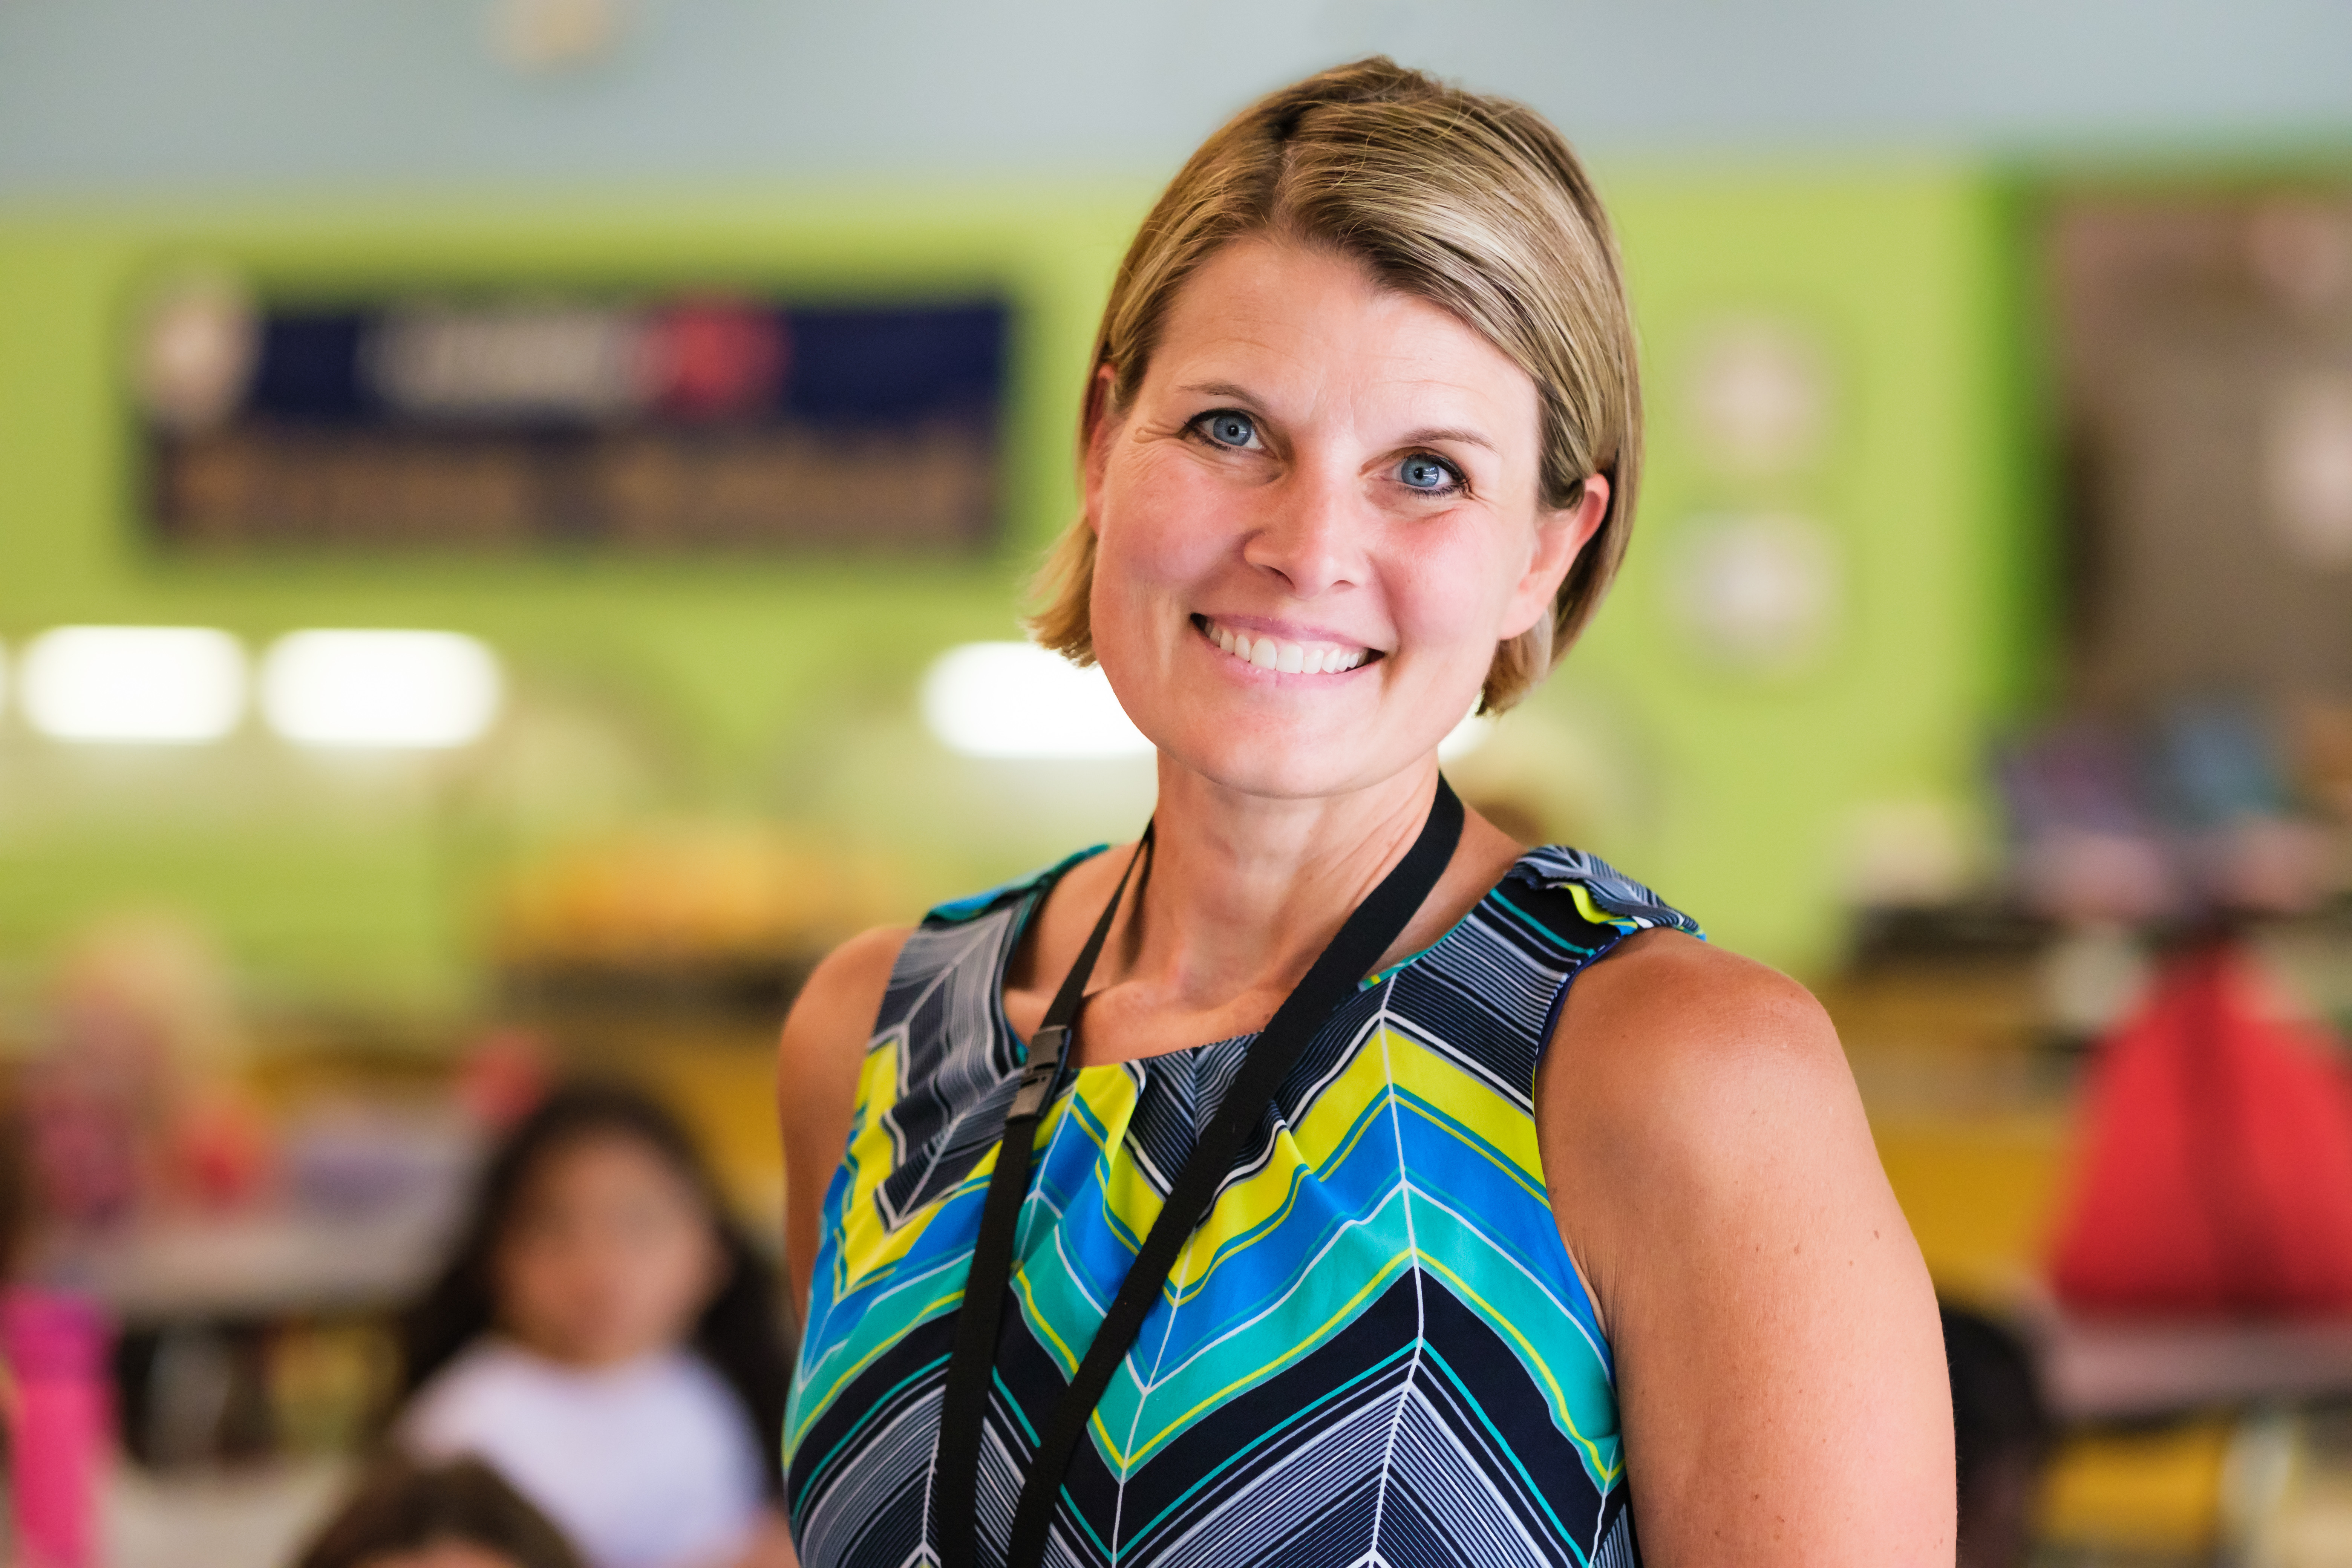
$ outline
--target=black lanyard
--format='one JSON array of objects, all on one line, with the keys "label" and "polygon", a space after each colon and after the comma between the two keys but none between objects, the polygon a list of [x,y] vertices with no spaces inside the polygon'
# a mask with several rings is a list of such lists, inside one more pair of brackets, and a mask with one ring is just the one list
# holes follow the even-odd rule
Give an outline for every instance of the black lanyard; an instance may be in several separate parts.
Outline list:
[{"label": "black lanyard", "polygon": [[[1076,1372],[1043,1429],[1012,1521],[1005,1568],[1034,1568],[1042,1563],[1060,1486],[1092,1413],[1239,1151],[1308,1043],[1401,933],[1449,864],[1464,824],[1464,807],[1442,775],[1428,816],[1414,845],[1350,916],[1249,1047],[1245,1059],[1183,1167]],[[1019,1214],[1026,1194],[1036,1126],[1068,1077],[1066,1058],[1069,1029],[1130,877],[1150,850],[1149,829],[1034,1037],[990,1180],[945,1384],[933,1488],[942,1568],[978,1568],[977,1469]]]}]

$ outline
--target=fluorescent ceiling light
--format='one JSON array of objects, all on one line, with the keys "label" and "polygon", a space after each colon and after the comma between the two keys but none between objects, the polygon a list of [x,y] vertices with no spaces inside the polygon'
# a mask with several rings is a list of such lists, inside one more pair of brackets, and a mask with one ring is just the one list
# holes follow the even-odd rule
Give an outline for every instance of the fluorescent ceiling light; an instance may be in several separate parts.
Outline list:
[{"label": "fluorescent ceiling light", "polygon": [[34,728],[56,739],[82,742],[184,744],[217,740],[236,728],[246,703],[246,658],[239,642],[225,632],[209,628],[140,626],[66,626],[41,635],[26,648],[21,674],[23,706]]},{"label": "fluorescent ceiling light", "polygon": [[485,645],[471,637],[450,632],[411,630],[303,630],[278,638],[265,656],[261,681],[262,708],[271,728],[286,739],[306,745],[347,748],[434,749],[461,746],[478,739],[496,719],[504,692],[498,659]]},{"label": "fluorescent ceiling light", "polygon": [[1153,747],[1125,715],[1100,668],[1078,668],[1057,654],[1025,642],[988,642],[950,647],[933,663],[923,680],[921,700],[924,716],[933,733],[954,751],[980,756],[1034,758],[1112,757],[1149,753]]}]

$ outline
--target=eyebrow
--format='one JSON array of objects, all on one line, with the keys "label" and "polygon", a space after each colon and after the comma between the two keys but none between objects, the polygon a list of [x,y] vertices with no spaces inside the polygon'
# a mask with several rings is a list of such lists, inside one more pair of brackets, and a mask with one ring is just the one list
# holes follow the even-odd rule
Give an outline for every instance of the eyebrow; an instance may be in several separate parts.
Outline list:
[{"label": "eyebrow", "polygon": [[1219,381],[1183,384],[1175,389],[1181,393],[1229,397],[1254,405],[1260,403],[1254,394],[1237,384]]},{"label": "eyebrow", "polygon": [[[1491,452],[1499,451],[1494,442],[1475,430],[1460,427],[1437,427],[1411,432],[1397,444],[1402,447],[1454,443],[1474,446]],[[1228,397],[1254,406],[1264,406],[1259,399],[1246,388],[1232,382],[1213,381],[1180,385],[1176,390],[1182,394]]]},{"label": "eyebrow", "polygon": [[1410,434],[1399,444],[1406,446],[1433,445],[1449,442],[1475,446],[1492,452],[1498,451],[1493,442],[1475,430],[1454,427],[1420,430]]}]

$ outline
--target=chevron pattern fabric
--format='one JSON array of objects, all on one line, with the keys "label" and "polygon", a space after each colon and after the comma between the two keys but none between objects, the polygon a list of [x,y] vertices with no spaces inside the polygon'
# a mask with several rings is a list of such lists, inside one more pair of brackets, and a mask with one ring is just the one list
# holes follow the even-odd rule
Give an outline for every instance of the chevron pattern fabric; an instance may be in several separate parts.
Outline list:
[{"label": "chevron pattern fabric", "polygon": [[[1543,1182],[1531,1107],[1535,1069],[1573,975],[1633,931],[1696,925],[1593,858],[1555,847],[1531,851],[1438,943],[1363,984],[1305,1052],[1192,1237],[1095,1415],[1061,1494],[1047,1562],[1076,1568],[1236,1564],[1625,1568],[1639,1562],[1624,1481],[1611,1353],[1558,1231]],[[864,1066],[853,1135],[824,1200],[824,1232],[784,1436],[789,1504],[803,1563],[814,1568],[894,1568],[935,1561],[929,1484],[945,1373],[988,1178],[1024,1054],[1001,1011],[1004,971],[1027,919],[1072,860],[1034,878],[934,911],[901,951]],[[1174,1177],[1249,1046],[1245,1037],[1144,1060],[1084,1068],[1040,1127],[985,1432],[979,1486],[982,1560],[1000,1561],[1036,1432],[1077,1363]]]}]

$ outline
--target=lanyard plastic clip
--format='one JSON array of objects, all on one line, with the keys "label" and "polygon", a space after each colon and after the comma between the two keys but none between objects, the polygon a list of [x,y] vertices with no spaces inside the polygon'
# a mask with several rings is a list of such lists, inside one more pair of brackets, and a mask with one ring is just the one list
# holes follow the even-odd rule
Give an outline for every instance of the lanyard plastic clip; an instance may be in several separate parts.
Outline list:
[{"label": "lanyard plastic clip", "polygon": [[1029,1042],[1028,1056],[1007,1121],[1036,1121],[1060,1089],[1070,1029],[1066,1026],[1039,1026]]}]

